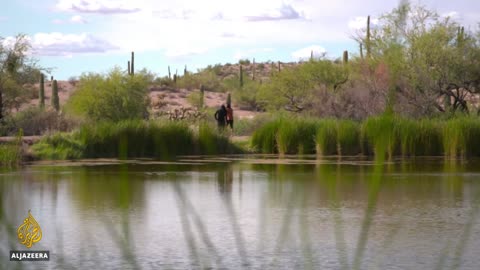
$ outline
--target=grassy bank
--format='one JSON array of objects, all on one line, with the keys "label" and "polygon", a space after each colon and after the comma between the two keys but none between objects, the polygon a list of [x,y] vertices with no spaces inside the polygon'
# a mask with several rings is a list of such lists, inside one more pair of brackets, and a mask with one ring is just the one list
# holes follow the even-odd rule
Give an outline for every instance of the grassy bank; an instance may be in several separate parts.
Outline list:
[{"label": "grassy bank", "polygon": [[472,156],[480,157],[480,118],[464,117],[447,120],[427,119],[415,120],[389,116],[382,116],[369,118],[361,123],[348,120],[326,119],[278,118],[267,123],[253,134],[251,143],[253,148],[262,153],[295,154],[301,154],[305,153],[321,155],[372,155],[384,152],[390,158],[394,156],[444,156],[452,158]]},{"label": "grassy bank", "polygon": [[7,167],[16,165],[20,163],[22,159],[22,140],[23,132],[24,131],[20,130],[15,139],[16,140],[12,142],[8,142],[4,144],[0,144],[0,166],[7,166]]},{"label": "grassy bank", "polygon": [[171,159],[181,155],[214,154],[240,153],[240,148],[230,143],[229,138],[217,132],[216,128],[204,124],[194,127],[189,126],[185,123],[149,121],[126,121],[117,123],[102,123],[91,125],[86,125],[72,133],[61,133],[46,137],[32,147],[35,156],[41,159],[68,159],[91,158],[146,158]]}]

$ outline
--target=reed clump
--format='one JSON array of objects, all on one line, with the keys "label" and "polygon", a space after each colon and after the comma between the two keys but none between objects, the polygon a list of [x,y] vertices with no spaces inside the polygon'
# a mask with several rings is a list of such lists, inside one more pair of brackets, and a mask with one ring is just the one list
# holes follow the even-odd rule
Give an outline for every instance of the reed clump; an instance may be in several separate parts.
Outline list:
[{"label": "reed clump", "polygon": [[281,117],[267,123],[255,131],[252,137],[251,144],[253,148],[262,153],[279,153],[280,155],[293,154],[311,154],[315,153],[315,136],[318,126],[318,122],[310,119],[297,118],[293,117]]},{"label": "reed clump", "polygon": [[316,147],[316,152],[317,156],[332,155],[336,154],[337,148],[336,146],[337,142],[337,120],[333,119],[325,119],[319,121],[318,129],[317,130],[315,139]]},{"label": "reed clump", "polygon": [[360,153],[361,151],[360,130],[360,126],[357,122],[349,120],[344,120],[342,121],[338,121],[336,127],[336,133],[337,137],[336,141],[337,149],[337,155],[355,155]]},{"label": "reed clump", "polygon": [[227,137],[217,133],[214,129],[203,124],[199,126],[192,127],[185,123],[168,121],[162,122],[154,121],[129,120],[117,123],[107,122],[83,126],[79,130],[72,133],[58,134],[44,138],[33,147],[34,155],[42,159],[67,159],[90,158],[143,158],[172,159],[181,155],[216,154],[239,153],[240,149],[232,145]]},{"label": "reed clump", "polygon": [[3,144],[0,144],[0,166],[5,166],[10,167],[18,165],[22,160],[23,155],[22,152],[22,144],[23,130],[20,130],[16,137],[14,141]]},{"label": "reed clump", "polygon": [[479,118],[469,117],[461,117],[446,121],[443,125],[443,141],[444,153],[446,157],[453,158],[471,156],[480,156],[480,122]]},{"label": "reed clump", "polygon": [[275,119],[270,122],[268,122],[254,132],[252,136],[251,142],[252,148],[256,150],[261,153],[278,153],[278,146],[276,140],[278,131],[281,125],[281,119]]},{"label": "reed clump", "polygon": [[425,119],[417,120],[404,118],[391,115],[384,115],[369,118],[361,123],[349,120],[331,119],[292,118],[284,117],[274,119],[255,131],[252,138],[252,147],[262,153],[294,154],[315,153],[319,156],[332,155],[378,155],[382,152],[389,160],[394,156],[445,156],[451,158],[463,158],[469,156],[480,156],[480,117],[458,117],[447,120],[433,119]]}]

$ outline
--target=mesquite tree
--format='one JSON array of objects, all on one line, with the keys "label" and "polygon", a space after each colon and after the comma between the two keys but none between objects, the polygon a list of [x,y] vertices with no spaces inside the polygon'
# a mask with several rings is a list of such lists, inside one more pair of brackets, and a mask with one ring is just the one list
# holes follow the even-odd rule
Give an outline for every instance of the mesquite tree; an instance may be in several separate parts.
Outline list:
[{"label": "mesquite tree", "polygon": [[16,37],[7,39],[0,38],[0,122],[14,108],[18,110],[22,104],[28,102],[30,98],[24,85],[27,84],[33,84],[37,82],[40,75],[40,68],[36,65],[36,61],[29,56],[30,45],[27,36],[23,35],[17,35]]}]

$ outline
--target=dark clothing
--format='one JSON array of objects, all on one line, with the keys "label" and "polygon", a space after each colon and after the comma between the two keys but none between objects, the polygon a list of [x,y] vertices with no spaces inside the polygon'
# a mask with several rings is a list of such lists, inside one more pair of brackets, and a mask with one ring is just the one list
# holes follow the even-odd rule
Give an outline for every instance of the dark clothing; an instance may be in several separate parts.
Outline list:
[{"label": "dark clothing", "polygon": [[232,130],[233,128],[233,109],[231,107],[227,107],[226,110],[226,120],[227,126],[230,126]]},{"label": "dark clothing", "polygon": [[227,120],[226,122],[228,127],[229,125],[232,130],[233,128],[233,118],[232,120]]},{"label": "dark clothing", "polygon": [[214,116],[217,121],[218,126],[220,127],[224,127],[226,123],[226,117],[227,113],[225,109],[224,108],[220,108],[222,109],[217,110]]}]

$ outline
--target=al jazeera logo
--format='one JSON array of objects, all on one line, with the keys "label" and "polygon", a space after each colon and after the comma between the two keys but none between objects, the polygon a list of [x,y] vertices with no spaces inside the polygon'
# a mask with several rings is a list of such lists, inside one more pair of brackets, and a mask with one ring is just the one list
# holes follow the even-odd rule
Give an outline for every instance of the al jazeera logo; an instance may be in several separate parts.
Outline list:
[{"label": "al jazeera logo", "polygon": [[[24,219],[23,223],[19,226],[17,230],[17,234],[19,242],[27,248],[30,249],[34,244],[39,242],[42,238],[42,231],[39,224],[32,215],[30,209],[28,212],[28,217]],[[37,251],[25,250],[23,251],[10,251],[10,261],[49,261],[50,256],[49,251]]]}]

